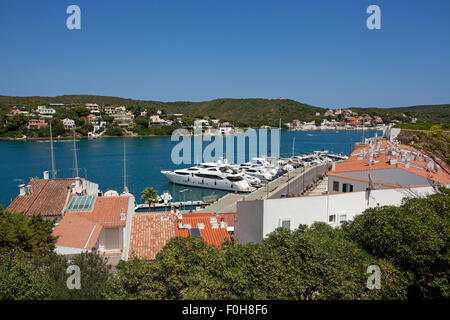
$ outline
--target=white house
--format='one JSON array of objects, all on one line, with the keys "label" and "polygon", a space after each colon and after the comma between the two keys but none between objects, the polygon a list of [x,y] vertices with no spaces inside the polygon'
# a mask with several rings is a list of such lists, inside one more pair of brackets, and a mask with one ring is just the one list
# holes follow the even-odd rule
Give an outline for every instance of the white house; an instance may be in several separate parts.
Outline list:
[{"label": "white house", "polygon": [[37,111],[39,114],[44,115],[52,115],[56,113],[56,110],[52,108],[48,108],[45,106],[38,106]]},{"label": "white house", "polygon": [[449,169],[444,162],[436,159],[437,163],[427,155],[408,146],[393,144],[384,140],[368,145],[357,145],[355,150],[347,160],[337,164],[333,163],[332,168],[328,173],[328,186],[326,194],[288,198],[237,202],[237,221],[235,227],[235,235],[238,240],[244,242],[260,242],[269,233],[280,227],[286,227],[293,230],[301,224],[310,225],[315,222],[326,222],[333,226],[339,226],[342,222],[350,220],[368,208],[387,205],[400,205],[403,198],[408,197],[423,196],[434,192],[434,185],[441,184],[450,187],[450,178]]},{"label": "white house", "polygon": [[434,189],[430,186],[426,187],[397,188],[334,194],[263,200],[245,201],[237,201],[237,219],[235,223],[235,238],[242,243],[254,242],[259,243],[270,233],[279,227],[285,227],[293,230],[304,224],[309,226],[315,222],[324,222],[336,227],[360,214],[366,209],[386,205],[400,205],[403,198],[410,196],[425,195],[433,193]]},{"label": "white house", "polygon": [[100,108],[98,104],[93,104],[89,103],[85,105],[90,111],[92,113],[100,113]]},{"label": "white house", "polygon": [[63,124],[65,129],[72,129],[76,127],[75,122],[74,120],[68,118],[64,118],[66,119],[61,120]]}]

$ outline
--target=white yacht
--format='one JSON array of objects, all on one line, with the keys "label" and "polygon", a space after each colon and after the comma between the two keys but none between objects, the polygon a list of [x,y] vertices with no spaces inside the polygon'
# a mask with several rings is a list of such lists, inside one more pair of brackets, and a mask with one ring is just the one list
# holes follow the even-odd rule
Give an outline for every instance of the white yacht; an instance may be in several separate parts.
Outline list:
[{"label": "white yacht", "polygon": [[255,188],[251,186],[244,176],[243,173],[238,170],[227,165],[221,165],[218,163],[203,163],[200,165],[189,168],[170,171],[160,171],[167,179],[173,183],[183,185],[231,191],[246,192],[252,192]]}]

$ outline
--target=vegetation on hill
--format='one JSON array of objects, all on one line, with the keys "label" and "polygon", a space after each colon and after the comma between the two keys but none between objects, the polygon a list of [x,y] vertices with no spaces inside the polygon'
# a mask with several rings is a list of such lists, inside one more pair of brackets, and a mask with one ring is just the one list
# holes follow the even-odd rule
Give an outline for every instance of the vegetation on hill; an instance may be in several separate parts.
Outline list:
[{"label": "vegetation on hill", "polygon": [[357,114],[362,114],[366,113],[370,115],[377,115],[382,117],[384,121],[389,123],[393,120],[405,121],[405,116],[410,119],[413,118],[417,118],[417,119],[427,123],[437,123],[446,124],[450,123],[450,104],[444,104],[442,105],[436,105],[414,106],[407,107],[385,108],[350,108],[354,111],[359,113]]},{"label": "vegetation on hill", "polygon": [[[293,100],[285,99],[218,99],[200,102],[189,102],[185,101],[167,102],[138,100],[115,97],[88,95],[65,95],[53,97],[18,97],[0,96],[0,116],[7,110],[9,105],[25,105],[31,108],[40,105],[47,105],[51,103],[77,104],[96,103],[100,105],[111,105],[124,106],[133,111],[137,117],[139,111],[148,108],[155,110],[164,110],[167,114],[180,113],[193,117],[200,115],[229,120],[237,126],[244,127],[254,127],[262,125],[278,126],[280,117],[284,123],[296,119],[303,121],[314,121],[317,117],[315,112],[319,112],[322,116],[327,109],[304,104]],[[350,108],[360,114],[368,114],[372,116],[378,115],[386,122],[397,120],[408,122],[414,117],[425,122],[436,123],[450,123],[450,105],[432,105],[428,106],[419,106],[396,108]]]},{"label": "vegetation on hill", "polygon": [[[239,299],[292,299],[296,300],[373,299],[448,299],[450,295],[449,278],[450,206],[450,190],[441,186],[436,194],[423,198],[406,198],[400,207],[386,206],[368,209],[351,221],[336,229],[324,223],[316,223],[309,227],[302,225],[293,231],[281,227],[267,236],[261,244],[240,244],[232,242],[225,243],[222,249],[207,244],[199,237],[173,238],[152,261],[135,259],[120,262],[117,275],[113,276],[105,260],[96,254],[85,254],[76,257],[69,263],[78,265],[81,270],[81,290],[70,290],[66,288],[68,259],[47,250],[38,254],[30,255],[37,247],[50,248],[54,243],[47,226],[23,233],[14,231],[0,242],[0,299],[216,299],[220,300]],[[370,290],[367,286],[367,266],[378,265],[381,271],[381,288]],[[1,211],[0,215],[2,227],[9,225],[8,229],[19,230],[23,217]],[[26,245],[31,241],[33,246]]]}]

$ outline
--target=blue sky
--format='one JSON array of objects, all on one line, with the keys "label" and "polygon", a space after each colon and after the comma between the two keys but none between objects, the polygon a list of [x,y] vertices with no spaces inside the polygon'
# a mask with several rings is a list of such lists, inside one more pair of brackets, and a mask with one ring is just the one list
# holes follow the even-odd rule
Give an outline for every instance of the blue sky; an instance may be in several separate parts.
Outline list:
[{"label": "blue sky", "polygon": [[[185,0],[143,1],[70,0],[10,1],[0,0],[0,95],[32,95],[93,94],[166,101],[200,101],[223,97],[238,98],[264,97],[271,98],[283,97],[323,107],[368,106],[382,107],[450,103],[450,0],[432,1],[320,0],[314,1],[286,0]],[[366,7],[375,3],[381,7],[381,30],[367,30],[366,25]],[[81,7],[81,30],[67,30],[66,25],[66,9],[71,3]]]}]

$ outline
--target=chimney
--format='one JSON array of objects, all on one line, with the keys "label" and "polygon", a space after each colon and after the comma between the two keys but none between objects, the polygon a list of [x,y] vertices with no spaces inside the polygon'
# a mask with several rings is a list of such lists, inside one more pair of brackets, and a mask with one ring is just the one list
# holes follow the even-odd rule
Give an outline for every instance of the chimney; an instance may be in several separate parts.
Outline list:
[{"label": "chimney", "polygon": [[121,209],[120,220],[124,221],[122,220],[126,220],[126,215],[123,208]]},{"label": "chimney", "polygon": [[75,186],[77,189],[80,188],[81,184],[80,177],[76,177],[75,180]]},{"label": "chimney", "polygon": [[19,185],[20,194],[18,195],[23,196],[26,194],[25,189],[25,184],[20,184],[22,185]]},{"label": "chimney", "polygon": [[332,165],[332,169],[330,170],[335,171],[336,168],[336,164],[333,160]]},{"label": "chimney", "polygon": [[25,192],[27,195],[31,195],[32,193],[32,186],[30,185],[26,185],[25,188]]},{"label": "chimney", "polygon": [[43,174],[43,179],[45,180],[49,180],[49,171],[44,171]]}]

